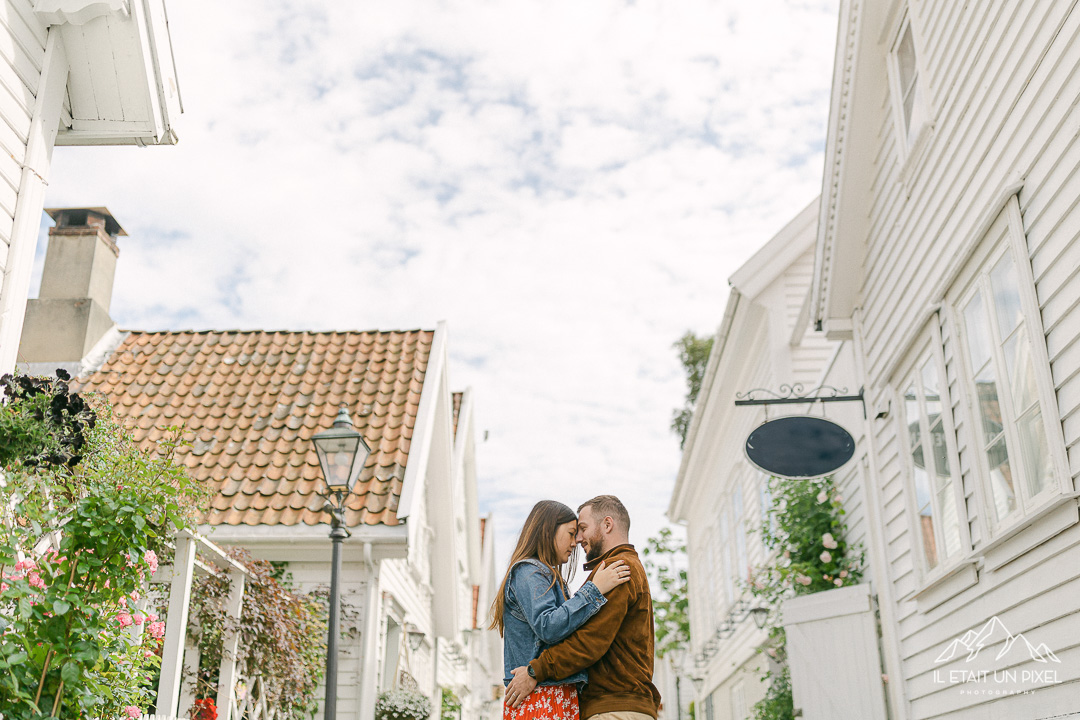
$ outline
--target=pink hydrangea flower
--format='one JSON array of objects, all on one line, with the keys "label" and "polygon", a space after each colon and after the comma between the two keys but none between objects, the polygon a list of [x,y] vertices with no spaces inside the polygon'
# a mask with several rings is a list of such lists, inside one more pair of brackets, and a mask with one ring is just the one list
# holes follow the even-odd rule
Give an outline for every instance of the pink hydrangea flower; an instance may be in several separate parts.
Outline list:
[{"label": "pink hydrangea flower", "polygon": [[151,636],[156,639],[161,639],[165,633],[165,623],[161,621],[154,621],[149,623],[148,630]]},{"label": "pink hydrangea flower", "polygon": [[130,705],[124,708],[124,711],[127,716],[132,719],[140,717],[142,713],[141,712],[138,707]]},{"label": "pink hydrangea flower", "polygon": [[133,623],[132,615],[126,611],[121,611],[117,616],[117,620],[122,628],[130,627]]}]

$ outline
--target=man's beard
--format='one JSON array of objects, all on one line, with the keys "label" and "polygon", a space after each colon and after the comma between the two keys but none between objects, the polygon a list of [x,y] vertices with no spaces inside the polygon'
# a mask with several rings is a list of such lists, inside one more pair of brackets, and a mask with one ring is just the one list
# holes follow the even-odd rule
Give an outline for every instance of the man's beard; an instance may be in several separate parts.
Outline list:
[{"label": "man's beard", "polygon": [[595,542],[591,541],[589,543],[589,549],[586,554],[586,562],[592,562],[604,554],[605,550],[603,546],[603,536],[598,536]]}]

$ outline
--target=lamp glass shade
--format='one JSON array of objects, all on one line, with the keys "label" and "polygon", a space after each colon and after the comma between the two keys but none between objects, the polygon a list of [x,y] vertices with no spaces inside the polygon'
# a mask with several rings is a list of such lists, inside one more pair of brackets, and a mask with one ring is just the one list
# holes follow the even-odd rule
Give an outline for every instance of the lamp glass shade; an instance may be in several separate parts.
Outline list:
[{"label": "lamp glass shade", "polygon": [[414,651],[418,650],[422,643],[425,637],[425,633],[417,630],[411,630],[407,632],[407,638],[410,649]]},{"label": "lamp glass shade", "polygon": [[769,612],[767,608],[759,606],[751,609],[750,613],[753,617],[755,625],[759,628],[764,628]]},{"label": "lamp glass shade", "polygon": [[333,492],[350,493],[354,487],[370,453],[370,449],[356,430],[346,430],[335,428],[314,436],[313,440],[327,486]]}]

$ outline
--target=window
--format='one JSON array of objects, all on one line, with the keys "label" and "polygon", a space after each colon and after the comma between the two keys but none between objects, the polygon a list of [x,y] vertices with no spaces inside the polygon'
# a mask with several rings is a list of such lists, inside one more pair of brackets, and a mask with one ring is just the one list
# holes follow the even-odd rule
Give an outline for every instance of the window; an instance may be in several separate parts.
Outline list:
[{"label": "window", "polygon": [[991,228],[985,244],[989,249],[976,259],[975,270],[953,303],[963,336],[961,346],[967,370],[966,388],[971,398],[974,448],[985,477],[986,501],[991,526],[996,528],[1009,518],[1025,514],[1059,488],[1055,475],[1055,456],[1059,450],[1057,441],[1052,451],[1049,440],[1057,414],[1052,407],[1053,393],[1040,394],[1040,385],[1053,382],[1048,378],[1040,379],[1038,373],[1048,374],[1048,361],[1022,228],[1018,203],[1014,198]]},{"label": "window", "polygon": [[762,532],[762,541],[764,546],[764,532],[766,528],[772,533],[775,529],[775,520],[772,511],[772,497],[768,485],[769,477],[763,473],[759,479],[759,507]]},{"label": "window", "polygon": [[745,696],[745,688],[742,680],[732,686],[731,693],[731,710],[733,720],[747,720],[748,716],[747,706]]},{"label": "window", "polygon": [[916,64],[915,50],[910,21],[906,22],[896,49],[896,58],[898,74],[900,95],[899,99],[902,110],[902,118],[905,131],[910,132],[918,85],[918,70]]},{"label": "window", "polygon": [[739,582],[746,580],[749,573],[749,564],[747,552],[743,495],[741,482],[737,480],[732,496],[732,504],[734,517],[733,524],[733,530],[735,537],[735,564],[732,570],[734,579]]},{"label": "window", "polygon": [[923,84],[919,69],[919,59],[914,31],[910,17],[905,15],[899,27],[890,55],[888,66],[895,121],[900,139],[899,144],[903,154],[915,146],[922,130],[928,126],[928,114],[925,109]]},{"label": "window", "polygon": [[728,607],[734,602],[735,598],[732,568],[733,566],[731,554],[732,542],[730,515],[730,509],[727,503],[724,503],[721,509],[720,518],[720,534],[723,557],[723,565],[717,568],[722,575],[724,584],[724,594]]},{"label": "window", "polygon": [[[957,503],[959,467],[954,442],[954,433],[950,422],[951,404],[948,400],[943,371],[944,363],[939,352],[926,351],[918,358],[913,369],[903,385],[903,418],[906,429],[906,450],[913,494],[918,537],[925,569],[929,574],[957,555],[962,545]],[[933,348],[941,347],[938,332],[934,332]]]}]

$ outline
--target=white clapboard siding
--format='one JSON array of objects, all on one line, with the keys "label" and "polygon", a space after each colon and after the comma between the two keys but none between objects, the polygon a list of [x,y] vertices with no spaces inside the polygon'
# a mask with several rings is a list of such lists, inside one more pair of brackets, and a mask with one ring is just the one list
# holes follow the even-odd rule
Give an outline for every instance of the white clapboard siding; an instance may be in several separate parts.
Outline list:
[{"label": "white clapboard siding", "polygon": [[[1073,106],[1080,95],[1080,11],[1076,3],[1039,0],[994,0],[974,3],[912,3],[910,15],[919,55],[919,84],[932,124],[923,153],[908,159],[897,136],[887,79],[882,77],[873,96],[857,100],[874,110],[863,115],[876,133],[868,199],[869,226],[862,266],[859,305],[869,407],[885,407],[895,390],[893,375],[950,278],[945,275],[973,249],[982,223],[1002,208],[1001,188],[1021,179],[1018,196],[1070,472],[1080,474],[1080,117]],[[1080,675],[1080,525],[1073,525],[1003,566],[978,568],[977,581],[935,605],[920,606],[914,597],[924,586],[920,547],[912,529],[901,412],[893,400],[891,417],[870,421],[887,578],[893,599],[901,676],[908,718],[1048,717],[1074,709]],[[1057,683],[1040,689],[1032,696],[999,697],[961,693],[934,680],[935,659],[950,641],[994,616],[1036,644],[1044,641],[1061,660]],[[969,530],[972,547],[960,552],[977,558],[988,541],[981,489],[983,472],[976,428],[971,427],[962,350],[947,307],[931,319],[941,330],[963,497],[961,520]],[[859,53],[887,53],[892,38],[878,44],[878,27],[864,28]]]},{"label": "white clapboard siding", "polygon": [[34,15],[31,0],[1,0],[0,5],[0,298],[5,290],[3,283],[10,270],[11,249],[13,221],[35,98],[41,79],[41,73],[45,52],[46,28]]},{"label": "white clapboard siding", "polygon": [[[872,380],[890,358],[886,355],[898,351],[895,344],[918,318],[911,307],[895,302],[897,296],[924,297],[943,271],[958,239],[949,234],[970,227],[986,207],[976,200],[982,193],[983,203],[1001,175],[992,169],[1012,166],[1023,153],[1021,145],[1044,146],[1047,142],[1046,133],[1053,129],[1034,93],[1025,92],[1036,67],[1052,62],[1049,54],[1040,65],[1041,54],[1033,44],[1050,42],[1067,6],[1062,3],[1009,3],[1022,17],[1013,26],[1015,33],[1026,27],[1032,35],[1018,38],[1014,46],[963,58],[969,65],[954,71],[963,75],[949,102],[938,110],[936,126],[925,156],[934,158],[915,179],[909,196],[889,206],[893,212],[873,219],[864,281],[866,346]],[[1070,96],[1063,84],[1073,68],[1060,67],[1048,92]],[[992,43],[1003,28],[978,26],[968,31],[996,31],[978,44]],[[887,184],[882,192],[903,197],[895,180]],[[959,192],[971,197],[962,210],[956,208]],[[1064,48],[1073,38],[1057,36],[1055,45]],[[892,124],[885,124],[882,131],[892,134]],[[885,162],[896,163],[895,153]],[[989,82],[989,92],[980,90]]]}]

